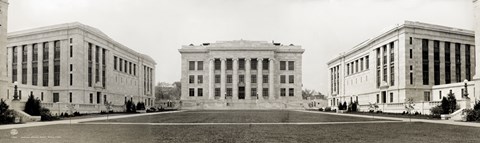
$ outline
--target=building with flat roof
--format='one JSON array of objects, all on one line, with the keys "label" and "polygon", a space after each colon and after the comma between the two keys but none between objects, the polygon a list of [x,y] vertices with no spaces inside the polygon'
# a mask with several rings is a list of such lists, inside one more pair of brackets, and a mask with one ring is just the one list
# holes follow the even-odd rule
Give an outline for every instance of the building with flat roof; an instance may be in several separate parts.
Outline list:
[{"label": "building with flat roof", "polygon": [[[6,57],[7,49],[2,47],[6,47],[7,43],[7,31],[8,17],[8,0],[0,0],[0,48],[0,57]],[[7,65],[6,58],[0,58],[0,95],[8,94],[7,93],[7,88],[9,84],[7,76],[6,63]]]},{"label": "building with flat roof", "polygon": [[182,86],[181,92],[182,108],[203,109],[222,109],[241,108],[245,109],[270,108],[275,108],[280,109],[287,108],[300,107],[300,103],[296,103],[302,99],[302,55],[304,51],[301,47],[293,44],[285,45],[260,41],[234,40],[236,41],[221,41],[214,43],[204,43],[201,45],[185,45],[178,51],[182,54],[181,80]]},{"label": "building with flat roof", "polygon": [[[380,110],[387,112],[401,112],[405,111],[404,106],[405,99],[412,99],[416,103],[416,112],[427,113],[428,115],[430,107],[439,105],[441,100],[450,93],[455,94],[457,101],[462,102],[465,98],[464,94],[468,92],[470,96],[480,100],[479,95],[473,95],[473,82],[470,82],[475,74],[475,52],[474,31],[418,22],[405,21],[405,22],[377,36],[359,44],[347,52],[339,53],[341,54],[328,62],[329,78],[328,105],[335,108],[341,103],[359,102],[360,110],[370,110],[370,105],[375,104],[379,105]],[[467,80],[467,90],[465,90],[465,80]]]},{"label": "building with flat roof", "polygon": [[[153,88],[155,80],[155,61],[148,56],[134,51],[110,38],[98,29],[79,23],[68,23],[8,33],[7,58],[7,73],[9,82],[18,84],[18,94],[21,101],[26,101],[28,96],[32,94],[41,100],[44,107],[51,108],[52,112],[67,110],[64,105],[69,104],[75,105],[76,109],[81,112],[99,112],[105,109],[104,102],[112,102],[116,111],[123,111],[123,106],[127,100],[131,100],[136,103],[141,102],[145,102],[146,106],[154,105],[155,94]],[[6,94],[1,97],[2,99],[13,100],[13,87],[10,87]]]}]

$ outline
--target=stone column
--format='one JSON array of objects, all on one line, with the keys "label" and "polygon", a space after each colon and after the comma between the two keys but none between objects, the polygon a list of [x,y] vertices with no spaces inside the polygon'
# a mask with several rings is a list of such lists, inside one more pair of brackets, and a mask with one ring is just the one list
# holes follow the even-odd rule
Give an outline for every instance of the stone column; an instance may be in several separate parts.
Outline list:
[{"label": "stone column", "polygon": [[270,58],[269,61],[269,100],[275,99],[274,94],[275,96],[274,91],[275,91],[274,88],[274,76],[275,78],[274,71],[274,64],[275,60],[272,58]]},{"label": "stone column", "polygon": [[251,62],[250,58],[246,58],[245,61],[245,78],[244,76],[245,80],[245,99],[251,99],[251,65],[250,61]]},{"label": "stone column", "polygon": [[232,87],[233,85],[232,89],[233,95],[232,99],[237,100],[238,100],[238,81],[239,83],[238,74],[238,58],[234,58],[233,61],[233,74],[232,81],[233,79],[232,83],[233,81]]},{"label": "stone column", "polygon": [[262,61],[263,59],[261,58],[257,58],[257,63],[258,61],[257,66],[257,93],[258,99],[263,100],[263,93],[262,78],[263,80],[262,71],[263,70]]},{"label": "stone column", "polygon": [[224,58],[219,59],[221,60],[221,87],[220,92],[221,90],[220,95],[221,93],[220,97],[221,95],[220,99],[223,100],[225,99],[226,91],[226,59]]},{"label": "stone column", "polygon": [[214,72],[214,59],[212,58],[213,59],[209,59],[209,87],[208,85],[209,89],[209,97],[207,98],[211,99],[214,99],[214,82],[215,78],[214,75],[215,77]]}]

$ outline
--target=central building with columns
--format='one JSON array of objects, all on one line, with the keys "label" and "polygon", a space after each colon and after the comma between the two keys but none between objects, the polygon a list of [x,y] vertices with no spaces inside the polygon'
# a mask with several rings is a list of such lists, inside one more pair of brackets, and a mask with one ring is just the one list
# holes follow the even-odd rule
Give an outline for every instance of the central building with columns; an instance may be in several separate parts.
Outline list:
[{"label": "central building with columns", "polygon": [[260,41],[234,40],[236,41],[221,41],[214,43],[204,43],[200,45],[196,45],[190,44],[182,47],[179,51],[182,55],[182,74],[181,78],[182,88],[181,96],[182,104],[182,108],[191,109],[236,109],[295,108],[301,106],[302,92],[302,55],[304,51],[301,47],[291,44],[286,46],[279,43]]}]

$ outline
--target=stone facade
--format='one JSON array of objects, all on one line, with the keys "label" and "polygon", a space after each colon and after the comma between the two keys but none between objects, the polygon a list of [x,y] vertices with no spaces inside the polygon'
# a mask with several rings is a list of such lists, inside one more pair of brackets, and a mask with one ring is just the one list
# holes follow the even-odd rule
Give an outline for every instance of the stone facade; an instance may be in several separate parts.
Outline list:
[{"label": "stone facade", "polygon": [[[64,24],[56,25],[9,33],[7,51],[8,58],[7,70],[9,83],[17,82],[21,101],[27,100],[28,95],[32,94],[36,97],[42,100],[46,107],[56,108],[56,104],[64,103],[75,104],[80,111],[99,112],[105,101],[110,102],[120,109],[128,99],[136,102],[145,102],[146,106],[152,106],[155,98],[154,88],[155,78],[155,61],[147,55],[138,53],[119,43],[113,40],[97,29],[80,23],[69,23]],[[14,92],[10,90],[7,95],[0,98],[11,100]]]},{"label": "stone facade", "polygon": [[[302,55],[304,51],[300,46],[291,45],[285,46],[278,43],[271,43],[260,41],[253,41],[239,40],[237,41],[222,41],[214,43],[205,43],[201,45],[191,45],[183,46],[179,51],[182,55],[181,80],[182,86],[181,99],[185,109],[191,103],[195,106],[209,102],[214,102],[213,108],[229,108],[228,106],[239,105],[233,108],[264,108],[259,106],[256,101],[266,101],[270,104],[276,104],[275,101],[284,102],[301,100],[302,96]],[[235,102],[231,104],[228,102]]]},{"label": "stone facade", "polygon": [[4,48],[7,44],[7,28],[8,4],[8,0],[0,0],[0,47],[0,57],[0,96],[8,94],[7,93],[7,88],[9,84],[7,77],[7,71],[5,67],[7,63],[5,58],[2,57],[6,57],[6,48]]},{"label": "stone facade", "polygon": [[[399,109],[391,109],[392,112],[402,112],[405,99],[409,98],[413,98],[415,102],[428,102],[439,101],[449,93],[452,92],[456,94],[458,100],[462,100],[463,83],[465,79],[472,80],[473,75],[475,75],[475,51],[474,35],[473,31],[417,22],[404,21],[405,22],[390,30],[366,41],[328,62],[329,72],[329,106],[337,107],[339,103],[347,102],[348,103],[357,101],[362,109],[367,110],[370,103],[382,104],[383,110],[389,112],[388,105]],[[473,82],[468,82],[469,91],[473,91]],[[450,47],[449,51],[446,51],[446,47]]]}]

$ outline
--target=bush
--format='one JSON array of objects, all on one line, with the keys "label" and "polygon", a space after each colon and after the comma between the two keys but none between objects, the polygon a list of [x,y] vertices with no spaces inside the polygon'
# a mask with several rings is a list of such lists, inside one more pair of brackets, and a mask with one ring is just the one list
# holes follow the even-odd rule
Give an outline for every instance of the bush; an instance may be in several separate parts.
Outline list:
[{"label": "bush", "polygon": [[431,114],[435,117],[435,116],[439,116],[438,117],[442,114],[444,113],[443,108],[443,106],[439,105],[440,106],[436,106],[430,109]]},{"label": "bush", "polygon": [[75,116],[81,116],[81,114],[77,111],[72,114]]},{"label": "bush", "polygon": [[127,101],[126,106],[127,113],[136,113],[136,109],[135,104],[131,101]]},{"label": "bush", "polygon": [[329,112],[332,111],[331,108],[332,107],[326,107],[325,110],[325,112]]},{"label": "bush", "polygon": [[465,110],[467,117],[466,115],[466,120],[469,121],[480,121],[480,110],[465,109],[467,110]]},{"label": "bush", "polygon": [[9,124],[14,123],[15,118],[14,113],[13,111],[8,109],[9,107],[5,102],[3,99],[1,99],[0,104],[0,124]]},{"label": "bush", "polygon": [[350,102],[350,105],[349,103],[347,111],[350,112],[356,112],[359,110],[357,108],[358,102]]},{"label": "bush", "polygon": [[138,102],[136,108],[138,110],[145,110],[145,104],[142,102]]},{"label": "bush", "polygon": [[323,108],[319,108],[318,110],[320,111],[324,111]]},{"label": "bush", "polygon": [[41,121],[49,121],[58,120],[59,118],[60,117],[52,116],[49,109],[45,108],[41,108],[40,111]]},{"label": "bush", "polygon": [[333,109],[332,112],[337,112],[337,109]]},{"label": "bush", "polygon": [[149,110],[148,108],[146,112],[156,112],[158,110],[154,107],[150,107]]},{"label": "bush", "polygon": [[377,113],[384,113],[380,110],[377,110],[376,114]]},{"label": "bush", "polygon": [[445,97],[443,97],[442,100],[441,105],[440,105],[442,109],[442,113],[440,114],[449,114],[450,112],[450,107],[448,99]]},{"label": "bush", "polygon": [[40,114],[41,103],[39,102],[42,102],[38,99],[34,99],[34,95],[30,95],[26,103],[25,104],[25,110],[24,108],[25,113],[26,113],[32,116],[39,116]]}]

